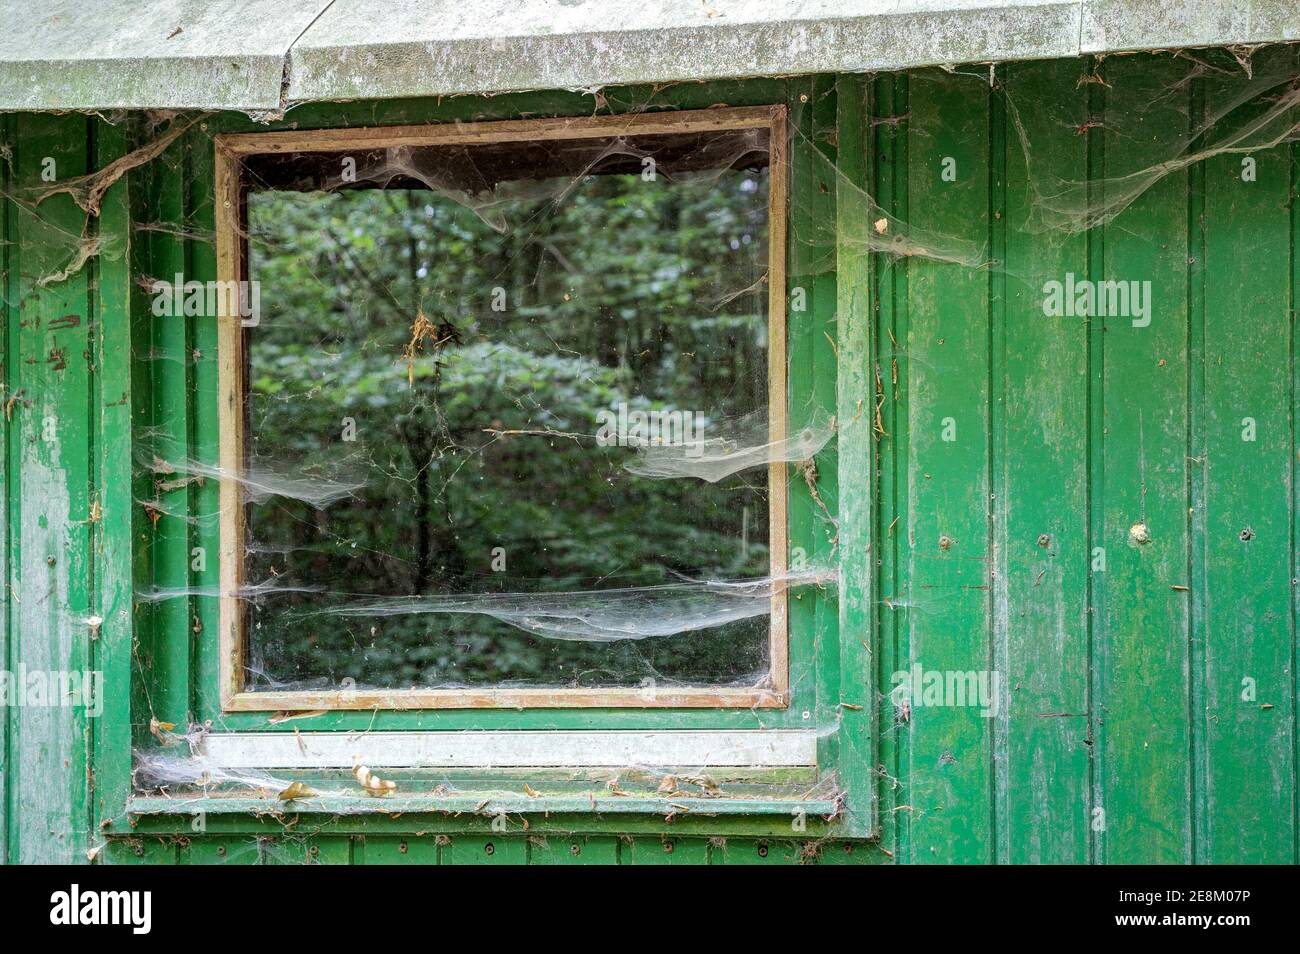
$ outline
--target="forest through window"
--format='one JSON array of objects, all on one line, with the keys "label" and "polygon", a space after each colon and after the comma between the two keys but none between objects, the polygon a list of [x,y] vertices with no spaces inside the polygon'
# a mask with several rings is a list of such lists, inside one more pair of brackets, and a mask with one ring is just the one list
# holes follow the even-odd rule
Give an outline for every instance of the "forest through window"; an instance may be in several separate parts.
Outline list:
[{"label": "forest through window", "polygon": [[769,374],[770,130],[758,128],[252,155],[245,159],[247,276],[257,288],[258,313],[244,321],[242,352],[244,663],[247,690],[563,687],[574,688],[746,687],[771,685],[772,604],[783,583],[773,573],[770,478],[783,438],[784,378]]}]

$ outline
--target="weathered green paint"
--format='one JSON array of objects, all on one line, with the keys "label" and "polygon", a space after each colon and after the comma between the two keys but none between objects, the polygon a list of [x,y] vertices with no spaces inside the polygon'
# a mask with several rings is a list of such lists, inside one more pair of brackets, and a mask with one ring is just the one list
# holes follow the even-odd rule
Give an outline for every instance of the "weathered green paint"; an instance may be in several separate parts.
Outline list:
[{"label": "weathered green paint", "polygon": [[[899,718],[889,693],[893,689],[890,676],[908,656],[905,599],[899,589],[906,557],[906,535],[898,530],[906,504],[908,431],[905,418],[909,361],[906,300],[908,272],[903,259],[889,256],[871,256],[871,275],[875,280],[876,336],[878,357],[872,372],[877,384],[867,403],[878,406],[881,434],[877,455],[876,536],[872,546],[877,555],[877,575],[873,592],[875,610],[869,618],[875,637],[877,682],[884,694],[879,702],[877,750],[880,778],[877,788],[882,847],[896,858],[901,847],[910,837],[909,787],[905,767],[910,750],[909,732],[900,728]],[[908,220],[906,115],[908,107],[906,78],[879,77],[868,91],[870,110],[863,113],[880,119],[871,138],[865,181],[881,207],[904,221]]]},{"label": "weathered green paint", "polygon": [[[0,764],[0,840],[6,861],[81,860],[89,849],[104,863],[736,863],[1297,861],[1295,675],[1296,345],[1291,323],[1300,268],[1300,165],[1293,145],[1257,153],[1257,181],[1242,182],[1238,157],[1222,156],[1167,176],[1103,227],[1046,240],[1025,230],[1033,196],[1014,121],[1035,141],[1034,165],[1064,179],[1099,180],[1168,158],[1169,146],[1225,95],[1211,74],[1171,93],[1170,59],[1140,55],[1105,62],[1107,85],[1078,82],[1095,64],[1077,60],[1007,65],[997,75],[1021,107],[1014,118],[978,75],[941,72],[682,86],[653,96],[662,107],[788,102],[793,120],[789,287],[805,290],[807,310],[789,314],[790,405],[836,408],[839,451],[818,461],[817,490],[837,520],[831,525],[796,470],[789,505],[792,545],[843,569],[840,597],[805,597],[791,605],[794,705],[762,724],[829,727],[821,753],[847,794],[841,819],[810,819],[802,838],[768,804],[734,815],[591,815],[575,799],[548,815],[511,813],[504,833],[478,814],[260,814],[208,804],[202,820],[128,802],[130,747],[152,743],[148,723],[214,720],[227,729],[655,727],[753,727],[748,712],[343,712],[271,727],[263,714],[221,715],[216,707],[216,604],[210,597],[134,607],[132,586],[215,585],[215,524],[182,517],[215,513],[215,487],[173,489],[156,523],[135,501],[153,495],[133,456],[132,433],[166,433],[177,452],[211,458],[215,443],[215,344],[210,323],[155,321],[138,284],[143,276],[212,278],[211,134],[251,126],[238,116],[215,116],[113,187],[89,229],[109,250],[64,282],[36,283],[67,264],[86,218],[65,195],[32,206],[0,202],[4,469],[0,474],[5,612],[0,642],[7,668],[101,668],[109,684],[103,717],[89,720],[77,709],[6,709]],[[35,185],[46,155],[68,176],[120,157],[144,130],[80,117],[0,116],[0,191]],[[568,92],[475,99],[317,105],[293,113],[297,127],[590,113],[591,98]],[[1152,280],[1153,320],[1043,318],[1042,285],[1065,277]],[[997,670],[1004,688],[1000,710],[893,705],[893,674],[917,664],[927,670]],[[880,208],[909,225],[985,247],[990,268],[867,252]],[[1144,136],[1119,136],[1104,119],[1142,108]],[[650,90],[609,90],[611,109],[643,105]],[[207,569],[190,570],[192,548],[207,548]],[[138,226],[179,224],[184,236]]]},{"label": "weathered green paint", "polygon": [[[152,415],[146,426],[153,435],[158,454],[169,460],[185,460],[193,456],[190,450],[193,404],[190,397],[192,373],[199,365],[192,342],[198,323],[151,315],[148,362],[153,394]],[[151,689],[141,721],[152,719],[184,727],[191,719],[191,672],[195,598],[177,598],[155,604],[151,609]],[[153,475],[145,471],[141,500],[158,500],[156,525],[146,528],[152,586],[183,591],[191,586],[191,525],[186,519],[193,511],[193,484],[182,480],[181,486],[159,492],[152,487]],[[188,190],[193,152],[180,143],[148,171],[148,199],[152,221],[180,227],[189,220]],[[165,281],[192,274],[191,250],[197,245],[165,230],[143,234],[148,244],[148,276]],[[215,359],[215,353],[208,355],[208,365]]]},{"label": "weathered green paint", "polygon": [[[989,452],[989,272],[958,264],[913,258],[909,264],[907,348],[910,354],[906,426],[909,440],[906,475],[909,506],[894,530],[906,543],[907,577],[899,592],[909,627],[909,654],[897,668],[921,667],[923,671],[988,670],[991,568]],[[990,117],[987,90],[972,82],[954,82],[944,73],[916,73],[909,82],[908,221],[915,227],[980,243],[988,241],[990,200]],[[913,706],[910,715],[898,717],[912,735],[909,777],[911,814],[910,860],[992,861],[992,723],[970,708]],[[954,162],[953,181],[943,180],[945,162]]]},{"label": "weathered green paint", "polygon": [[[1201,215],[1192,218],[1192,257],[1204,263],[1194,276],[1200,280],[1200,310],[1190,316],[1200,326],[1198,362],[1189,369],[1193,396],[1188,461],[1200,492],[1194,501],[1192,569],[1201,575],[1193,589],[1194,713],[1197,743],[1195,860],[1204,862],[1253,863],[1279,860],[1295,836],[1294,715],[1293,540],[1290,501],[1293,463],[1292,362],[1288,361],[1295,312],[1290,260],[1278,251],[1294,245],[1293,159],[1284,149],[1256,156],[1256,181],[1243,182],[1241,157],[1219,156],[1197,171]],[[1227,93],[1209,83],[1203,97],[1207,112]],[[1294,48],[1267,53],[1297,63]],[[1247,678],[1255,685],[1253,702],[1242,699]],[[1254,419],[1254,440],[1244,440],[1247,419]]]},{"label": "weathered green paint", "polygon": [[[842,574],[838,603],[838,631],[846,636],[841,642],[838,696],[821,718],[841,727],[836,736],[845,787],[852,795],[844,810],[863,817],[868,829],[877,830],[879,822],[874,743],[878,737],[877,674],[869,634],[875,630],[873,611],[876,577],[873,541],[878,535],[875,507],[874,369],[876,362],[871,296],[870,257],[864,248],[840,241],[836,257],[837,293],[835,336],[837,340],[837,462],[840,466],[836,542]],[[872,224],[862,189],[869,160],[866,83],[861,77],[841,77],[837,107],[836,234],[841,237],[867,234]]]},{"label": "weathered green paint", "polygon": [[[1105,607],[1097,611],[1093,645],[1100,651],[1100,683],[1094,694],[1100,802],[1105,828],[1098,835],[1101,859],[1110,862],[1178,862],[1191,860],[1191,802],[1188,595],[1172,587],[1188,585],[1187,337],[1188,195],[1187,174],[1176,172],[1159,181],[1104,230],[1103,273],[1119,280],[1151,280],[1152,323],[1143,329],[1124,319],[1105,319],[1102,375],[1104,431],[1099,442],[1105,465],[1104,489],[1093,498],[1102,515],[1102,534],[1094,544],[1105,548],[1106,571],[1094,576],[1094,586],[1105,590]],[[1146,110],[1144,139],[1102,133],[1106,175],[1117,176],[1160,161],[1171,138],[1187,133],[1186,101],[1174,96],[1153,106],[1175,75],[1170,61],[1109,63],[1114,88],[1106,90],[1106,110]],[[1150,543],[1133,543],[1133,527],[1149,527]]]},{"label": "weathered green paint", "polygon": [[[130,794],[131,710],[132,662],[132,647],[136,632],[133,617],[133,573],[136,538],[143,515],[134,504],[133,479],[136,464],[129,439],[136,406],[133,393],[137,380],[133,367],[136,288],[132,287],[131,270],[120,265],[129,261],[129,249],[119,249],[117,258],[97,262],[93,304],[99,319],[91,331],[98,355],[98,393],[91,407],[91,419],[97,423],[89,477],[102,516],[93,525],[92,551],[95,557],[92,604],[102,622],[97,638],[92,638],[93,666],[104,673],[103,714],[94,721],[94,753],[91,762],[91,849],[98,844],[94,824]],[[98,224],[101,234],[129,235],[132,215],[127,183],[121,182],[106,195]],[[97,120],[93,131],[99,169],[128,152],[127,128]]]},{"label": "weathered green paint", "polygon": [[[56,196],[37,207],[11,207],[7,221],[5,394],[8,576],[6,598],[10,671],[87,671],[90,667],[90,597],[93,587],[90,468],[92,443],[90,409],[97,403],[94,328],[99,319],[90,294],[91,273],[83,271],[58,284],[42,286],[38,280],[67,266],[84,219],[68,196]],[[8,812],[6,857],[16,862],[83,858],[89,836],[89,726],[83,709],[63,706],[7,707],[6,793]],[[8,129],[14,140],[8,180],[15,189],[36,184],[50,159],[65,177],[83,174],[91,161],[88,119],[81,117],[22,116],[11,120]]]},{"label": "weathered green paint", "polygon": [[[994,584],[995,664],[1005,675],[1007,703],[997,722],[997,858],[1013,863],[1084,862],[1088,859],[1088,625],[1086,568],[1090,561],[1089,528],[1076,509],[1061,508],[1061,500],[1086,501],[1088,489],[1087,325],[1082,321],[1054,322],[1043,320],[1041,286],[1068,273],[1087,274],[1087,242],[1083,236],[1056,237],[1051,243],[1025,231],[1031,210],[1030,172],[1021,149],[1005,149],[1005,259],[1011,280],[1007,280],[993,377],[994,407],[1002,425],[995,429],[993,522],[995,550],[1001,558]],[[1087,142],[1074,131],[1086,121],[1087,101],[1076,92],[1078,64],[1055,62],[1018,66],[1007,79],[1015,99],[1035,106],[1020,117],[1039,152],[1035,159],[1065,178],[1081,181],[1087,178]]]}]

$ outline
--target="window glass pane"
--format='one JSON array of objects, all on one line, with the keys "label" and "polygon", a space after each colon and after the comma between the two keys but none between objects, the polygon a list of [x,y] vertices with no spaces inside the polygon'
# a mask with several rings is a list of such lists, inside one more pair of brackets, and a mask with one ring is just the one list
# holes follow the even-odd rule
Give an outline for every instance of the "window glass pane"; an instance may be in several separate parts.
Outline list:
[{"label": "window glass pane", "polygon": [[248,276],[257,284],[258,310],[245,336],[246,637],[249,688],[627,687],[761,685],[770,670],[768,430],[768,132],[758,129],[246,157]]}]

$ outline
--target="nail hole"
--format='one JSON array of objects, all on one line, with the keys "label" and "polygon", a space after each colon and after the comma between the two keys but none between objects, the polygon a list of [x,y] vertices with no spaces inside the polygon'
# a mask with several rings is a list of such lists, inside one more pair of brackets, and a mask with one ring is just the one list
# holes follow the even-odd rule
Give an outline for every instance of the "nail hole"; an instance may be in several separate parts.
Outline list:
[{"label": "nail hole", "polygon": [[1254,535],[1253,530],[1248,527],[1242,529],[1239,534],[1240,541],[1247,542],[1253,539]]},{"label": "nail hole", "polygon": [[1039,536],[1037,542],[1038,546],[1045,548],[1049,546],[1051,542],[1051,535],[1044,533]]}]

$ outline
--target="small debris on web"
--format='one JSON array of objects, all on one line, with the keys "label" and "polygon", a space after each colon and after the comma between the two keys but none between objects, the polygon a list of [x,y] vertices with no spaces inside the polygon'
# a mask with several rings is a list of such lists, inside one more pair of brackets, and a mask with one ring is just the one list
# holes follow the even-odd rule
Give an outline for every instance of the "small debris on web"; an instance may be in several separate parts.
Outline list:
[{"label": "small debris on web", "polygon": [[398,789],[395,781],[382,779],[372,773],[370,769],[361,763],[358,755],[353,770],[353,775],[368,795],[382,797],[390,795]]}]

